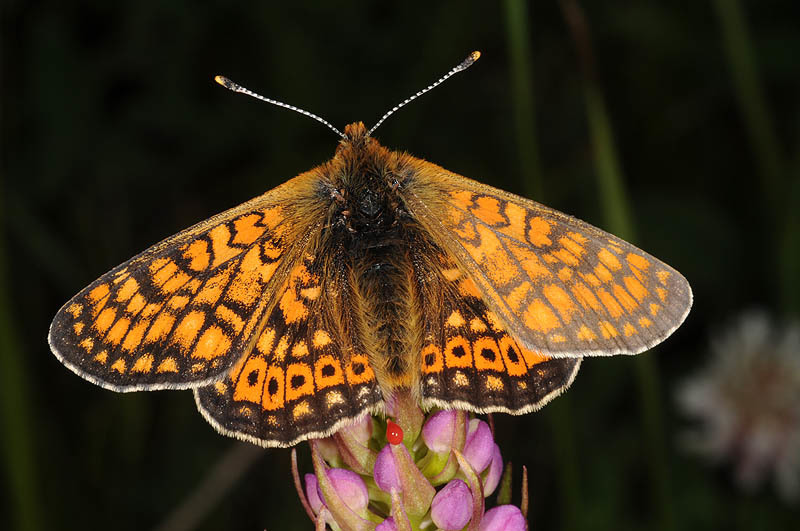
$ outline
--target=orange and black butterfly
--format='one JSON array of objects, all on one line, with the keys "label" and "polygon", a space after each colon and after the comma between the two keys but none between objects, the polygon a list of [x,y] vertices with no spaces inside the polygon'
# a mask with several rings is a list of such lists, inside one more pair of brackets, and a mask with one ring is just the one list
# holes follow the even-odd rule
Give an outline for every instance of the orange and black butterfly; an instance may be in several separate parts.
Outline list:
[{"label": "orange and black butterfly", "polygon": [[[642,353],[666,338],[684,321],[692,302],[690,286],[676,270],[617,237],[533,201],[479,183],[412,156],[382,147],[361,122],[347,125],[332,159],[268,192],[168,238],[103,275],[64,305],[51,325],[49,340],[53,352],[70,370],[103,387],[117,391],[193,388],[199,412],[220,432],[264,446],[288,446],[305,439],[327,435],[366,412],[380,411],[396,392],[409,392],[422,406],[520,414],[537,409],[571,385],[584,356]],[[476,52],[427,90],[476,61]],[[228,88],[260,97],[220,77]]]}]

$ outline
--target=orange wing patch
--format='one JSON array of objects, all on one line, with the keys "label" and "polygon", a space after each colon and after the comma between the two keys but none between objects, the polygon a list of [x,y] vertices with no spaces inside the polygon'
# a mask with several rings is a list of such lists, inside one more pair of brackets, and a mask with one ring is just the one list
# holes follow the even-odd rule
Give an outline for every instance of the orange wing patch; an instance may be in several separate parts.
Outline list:
[{"label": "orange wing patch", "polygon": [[329,292],[324,283],[333,281],[314,257],[307,255],[291,271],[277,295],[279,301],[268,316],[251,352],[232,368],[221,383],[195,389],[196,404],[204,417],[221,432],[264,446],[290,446],[303,439],[323,436],[343,423],[347,422],[380,405],[383,398],[367,356],[343,346],[355,343],[337,336],[336,331],[327,324],[327,312],[331,305],[322,294]]},{"label": "orange wing patch", "polygon": [[[77,295],[61,309],[51,325],[50,340],[53,351],[73,371],[107,388],[122,390],[195,387],[220,376],[249,349],[266,312],[275,301],[265,295],[274,291],[280,268],[290,269],[284,257],[291,255],[296,261],[296,247],[305,245],[309,238],[297,236],[299,229],[289,207],[269,205],[271,195],[276,195],[277,190],[184,231],[156,245],[106,274]],[[304,234],[312,233],[316,229],[305,226]]]},{"label": "orange wing patch", "polygon": [[[426,407],[464,408],[479,412],[499,411],[519,414],[538,409],[569,386],[574,378],[580,365],[580,359],[553,359],[525,348],[509,334],[476,293],[472,280],[458,270],[455,263],[439,251],[432,249],[413,260],[420,268],[416,275],[427,280],[429,289],[442,295],[441,305],[428,305],[424,310],[425,340],[421,355],[422,387],[422,402]],[[428,255],[432,255],[438,259],[430,264]],[[553,291],[552,296],[556,298],[562,295]]]},{"label": "orange wing patch", "polygon": [[[510,335],[527,348],[558,356],[605,355],[640,352],[663,340],[683,321],[691,304],[691,291],[685,279],[673,269],[628,243],[583,222],[534,202],[481,184],[430,165],[421,167],[430,181],[416,181],[412,184],[420,189],[409,195],[409,208],[431,234],[437,244],[456,259],[459,267],[468,274],[488,309],[497,315]],[[418,198],[438,195],[440,201],[423,203]]]}]

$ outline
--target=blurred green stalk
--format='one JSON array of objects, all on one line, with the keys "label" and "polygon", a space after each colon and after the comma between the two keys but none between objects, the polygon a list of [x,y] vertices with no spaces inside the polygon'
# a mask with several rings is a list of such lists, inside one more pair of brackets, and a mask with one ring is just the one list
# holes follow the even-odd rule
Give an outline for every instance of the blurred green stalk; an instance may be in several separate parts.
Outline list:
[{"label": "blurred green stalk", "polygon": [[622,174],[618,159],[609,117],[604,101],[597,83],[593,81],[586,81],[584,89],[584,94],[595,168],[598,180],[598,188],[604,215],[608,229],[617,236],[627,241],[636,241],[636,236]]},{"label": "blurred green stalk", "polygon": [[17,335],[14,314],[14,306],[10,298],[4,221],[0,210],[0,368],[0,422],[2,426],[2,440],[8,487],[7,493],[11,502],[10,516],[15,519],[13,529],[24,531],[31,531],[43,528],[34,455],[34,437],[30,422],[33,417],[30,401],[33,394],[28,387],[23,362],[23,355]]},{"label": "blurred green stalk", "polygon": [[546,406],[545,411],[552,433],[555,459],[558,473],[558,485],[561,501],[562,517],[560,529],[567,530],[581,529],[582,504],[580,494],[579,456],[574,436],[570,395],[565,393]]},{"label": "blurred green stalk", "polygon": [[783,187],[781,182],[783,173],[779,146],[775,133],[775,129],[768,111],[762,88],[758,78],[757,69],[752,43],[745,20],[740,0],[712,0],[721,26],[723,42],[730,66],[736,92],[756,158],[762,189],[768,212],[773,211],[779,203]]},{"label": "blurred green stalk", "polygon": [[774,267],[779,271],[778,285],[774,286],[785,310],[796,314],[800,312],[800,284],[797,278],[800,262],[800,245],[796,240],[798,220],[797,211],[800,206],[797,178],[789,179],[782,159],[781,150],[759,78],[754,49],[740,0],[714,0],[713,4],[721,27],[723,43],[731,71],[734,86],[748,136],[754,153],[761,190],[763,207],[767,217],[764,228],[767,249],[776,249]]},{"label": "blurred green stalk", "polygon": [[[602,206],[607,227],[610,232],[628,241],[635,242],[636,236],[622,175],[619,165],[607,110],[599,90],[595,83],[587,82],[585,93],[587,113]],[[648,444],[647,451],[651,477],[654,483],[655,501],[660,513],[660,529],[674,529],[669,481],[660,395],[660,380],[655,357],[652,352],[634,358],[642,407],[642,420]]]},{"label": "blurred green stalk", "polygon": [[786,209],[787,215],[781,246],[781,254],[782,278],[787,281],[783,286],[786,292],[784,299],[788,311],[796,317],[800,316],[800,276],[798,272],[800,268],[800,229],[800,115],[799,113],[795,131],[797,136],[792,174],[790,178]]},{"label": "blurred green stalk", "polygon": [[800,316],[800,265],[800,217],[800,161],[795,171],[795,178],[790,181],[787,194],[786,220],[780,244],[780,274],[783,281],[781,285],[783,296],[783,303],[787,312],[795,316]]},{"label": "blurred green stalk", "polygon": [[530,45],[530,34],[528,24],[528,6],[526,0],[505,0],[505,7],[511,79],[513,116],[517,149],[520,165],[520,175],[525,195],[538,201],[542,201],[543,183],[537,136],[534,103],[532,64]]},{"label": "blurred green stalk", "polygon": [[[512,104],[520,169],[520,177],[525,195],[540,202],[544,200],[542,172],[540,162],[536,129],[530,37],[528,3],[524,0],[505,0],[505,9],[508,44],[511,66]],[[563,395],[547,406],[546,413],[552,434],[564,524],[563,529],[578,529],[578,518],[581,513],[580,484],[578,469],[578,454],[574,437],[568,395]]]},{"label": "blurred green stalk", "polygon": [[[575,43],[585,79],[584,94],[590,135],[601,203],[608,230],[626,240],[635,242],[636,236],[628,199],[608,113],[597,78],[589,28],[583,11],[575,0],[561,0],[560,4]],[[674,529],[674,521],[670,488],[660,394],[660,381],[655,357],[651,354],[637,356],[635,363],[642,407],[642,421],[647,441],[647,454],[653,488],[655,509],[659,512],[659,527],[663,530]]]}]

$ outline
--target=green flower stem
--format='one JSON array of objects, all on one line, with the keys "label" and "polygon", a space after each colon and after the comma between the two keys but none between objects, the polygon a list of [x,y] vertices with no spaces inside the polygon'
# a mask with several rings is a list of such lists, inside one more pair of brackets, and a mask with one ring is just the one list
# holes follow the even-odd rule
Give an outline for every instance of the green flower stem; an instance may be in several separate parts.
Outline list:
[{"label": "green flower stem", "polygon": [[403,506],[401,494],[398,490],[392,488],[391,497],[391,515],[399,531],[414,531],[410,521],[407,516]]},{"label": "green flower stem", "polygon": [[512,463],[508,461],[505,465],[503,474],[499,486],[496,500],[498,505],[511,504],[512,482]]},{"label": "green flower stem", "polygon": [[417,403],[408,390],[402,390],[395,393],[394,398],[394,406],[397,417],[397,423],[403,430],[403,443],[409,450],[413,449],[415,443],[420,433],[424,419],[424,414]]},{"label": "green flower stem", "polygon": [[529,499],[529,492],[528,477],[527,468],[524,464],[522,467],[522,477],[521,496],[520,509],[523,516],[527,522]]},{"label": "green flower stem", "polygon": [[308,515],[312,522],[315,521],[315,515],[308,501],[303,483],[300,477],[298,464],[296,447],[291,448],[291,467],[293,482],[302,506],[306,513]]}]

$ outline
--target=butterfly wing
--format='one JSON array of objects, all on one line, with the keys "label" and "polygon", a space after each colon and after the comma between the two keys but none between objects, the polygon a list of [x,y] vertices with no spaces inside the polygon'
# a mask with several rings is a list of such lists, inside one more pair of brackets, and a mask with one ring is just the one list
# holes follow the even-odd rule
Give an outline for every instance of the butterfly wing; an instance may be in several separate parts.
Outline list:
[{"label": "butterfly wing", "polygon": [[309,254],[293,269],[279,294],[279,301],[272,310],[252,350],[232,368],[224,379],[211,385],[195,389],[195,397],[199,411],[221,433],[264,446],[291,446],[304,439],[324,437],[364,414],[379,408],[383,400],[375,375],[366,355],[357,351],[346,327],[346,295],[348,291],[340,275],[330,269],[331,264],[322,253],[316,259]]},{"label": "butterfly wing", "polygon": [[408,209],[443,249],[450,253],[474,282],[488,309],[497,315],[505,330],[525,348],[554,356],[633,354],[646,350],[665,339],[683,322],[691,306],[692,294],[687,280],[674,269],[630,244],[589,224],[535,202],[457,175],[423,161],[412,162],[405,190]]},{"label": "butterfly wing", "polygon": [[417,277],[421,279],[420,288],[426,301],[424,323],[424,340],[421,355],[421,394],[424,407],[434,407],[465,409],[481,413],[500,412],[519,414],[537,410],[569,387],[577,374],[582,358],[551,358],[525,348],[507,332],[495,314],[489,310],[472,279],[461,270],[453,259],[440,251],[432,250],[418,255],[413,262],[417,265]]},{"label": "butterfly wing", "polygon": [[317,176],[309,171],[259,197],[209,219],[166,239],[100,277],[63,306],[56,315],[50,329],[49,344],[58,359],[77,374],[101,386],[118,391],[190,388],[212,381],[228,370],[233,363],[249,351],[260,330],[264,316],[274,302],[269,296],[321,230],[322,215],[314,210],[320,203],[313,201]]}]

